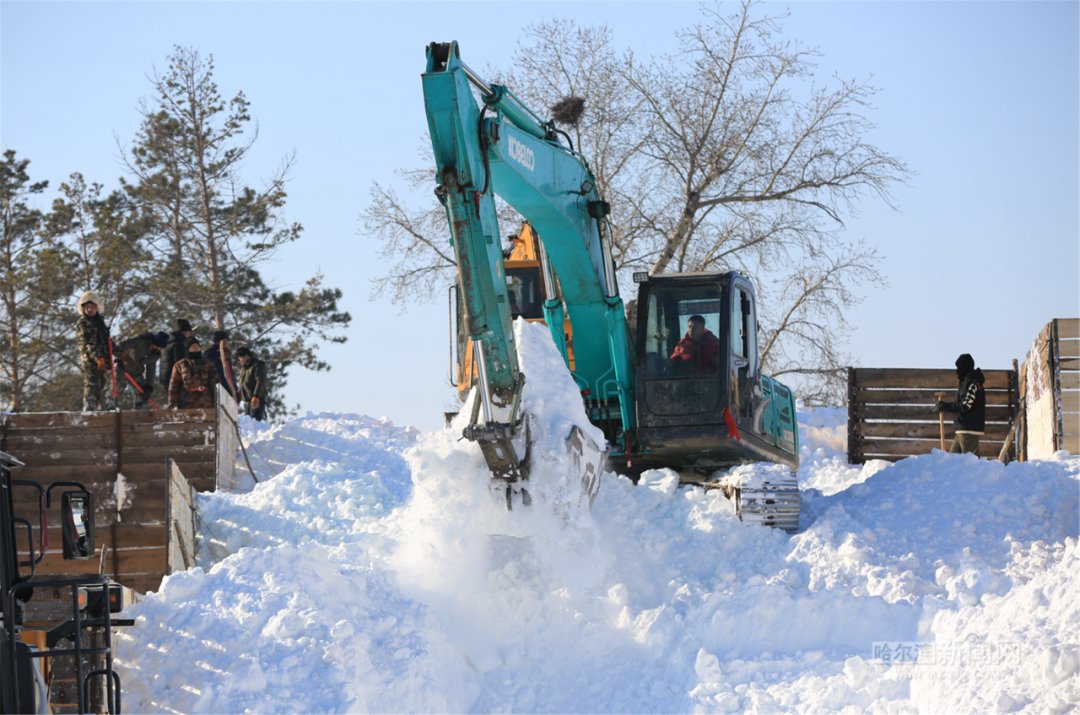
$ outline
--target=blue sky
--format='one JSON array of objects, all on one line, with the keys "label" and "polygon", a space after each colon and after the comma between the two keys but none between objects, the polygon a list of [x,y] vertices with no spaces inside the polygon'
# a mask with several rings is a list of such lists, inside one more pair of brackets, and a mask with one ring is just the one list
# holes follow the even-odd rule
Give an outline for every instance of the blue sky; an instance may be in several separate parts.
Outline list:
[{"label": "blue sky", "polygon": [[[286,397],[306,410],[363,413],[430,430],[455,403],[448,381],[448,334],[445,298],[403,312],[384,300],[370,301],[370,280],[383,270],[377,242],[363,235],[360,217],[372,182],[394,183],[394,168],[418,166],[426,129],[419,81],[427,42],[457,39],[466,62],[475,68],[508,66],[524,25],[558,16],[611,26],[617,43],[645,56],[671,48],[674,31],[698,18],[697,3],[146,2],[16,2],[0,1],[0,144],[31,160],[31,177],[57,186],[76,170],[111,189],[123,173],[117,141],[128,146],[138,126],[137,101],[152,96],[148,77],[178,43],[214,56],[221,94],[246,93],[260,133],[243,175],[257,186],[293,151],[297,160],[288,189],[287,218],[305,225],[304,238],[263,270],[280,287],[297,286],[317,269],[345,293],[344,306],[354,317],[347,344],[323,349],[331,373],[294,372]],[[820,51],[819,77],[869,78],[877,88],[871,141],[905,161],[915,174],[894,192],[899,211],[867,199],[845,231],[880,249],[888,286],[865,289],[866,301],[848,314],[856,330],[848,346],[853,364],[870,367],[949,367],[959,352],[971,352],[982,367],[1003,368],[1023,357],[1042,325],[1053,318],[1080,315],[1080,156],[1078,2],[799,2],[765,4],[770,12],[790,11],[783,35]]]}]

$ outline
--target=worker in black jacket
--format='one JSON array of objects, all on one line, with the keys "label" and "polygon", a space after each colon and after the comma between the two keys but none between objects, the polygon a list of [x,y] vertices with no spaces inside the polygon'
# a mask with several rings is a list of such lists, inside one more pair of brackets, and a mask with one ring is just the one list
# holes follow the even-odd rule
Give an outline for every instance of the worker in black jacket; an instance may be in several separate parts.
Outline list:
[{"label": "worker in black jacket", "polygon": [[937,401],[937,412],[947,412],[958,413],[955,419],[956,427],[955,436],[949,451],[953,453],[969,453],[978,454],[979,441],[985,431],[985,412],[986,402],[984,385],[985,379],[981,370],[975,367],[973,356],[965,353],[960,355],[955,362],[956,372],[960,383],[955,401],[951,402]]},{"label": "worker in black jacket", "polygon": [[214,364],[218,372],[219,382],[228,394],[235,398],[234,389],[234,377],[232,365],[232,352],[229,348],[230,334],[224,330],[216,330],[212,336],[212,344],[205,355],[207,360]]},{"label": "worker in black jacket", "polygon": [[119,386],[132,389],[135,393],[134,409],[146,409],[154,389],[155,377],[158,371],[158,364],[161,353],[166,347],[168,342],[168,333],[163,331],[155,333],[148,332],[125,340],[114,346],[114,357],[116,369],[116,381]]},{"label": "worker in black jacket", "polygon": [[257,358],[248,347],[242,346],[237,349],[235,353],[238,363],[238,368],[236,372],[236,381],[237,397],[245,414],[258,421],[265,420],[266,407],[265,402],[268,390],[267,371],[265,363]]}]

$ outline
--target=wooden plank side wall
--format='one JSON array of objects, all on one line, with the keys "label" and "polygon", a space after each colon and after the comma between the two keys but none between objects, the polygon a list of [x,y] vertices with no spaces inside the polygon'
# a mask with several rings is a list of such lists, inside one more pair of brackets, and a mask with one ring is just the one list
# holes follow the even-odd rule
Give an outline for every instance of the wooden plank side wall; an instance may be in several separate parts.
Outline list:
[{"label": "wooden plank side wall", "polygon": [[166,543],[166,554],[165,575],[183,571],[194,566],[196,553],[195,524],[196,509],[194,491],[177,464],[172,460],[168,460],[168,469],[167,509],[169,517],[165,533]]},{"label": "wooden plank side wall", "polygon": [[[905,457],[928,453],[941,446],[939,417],[934,408],[936,401],[935,392],[945,392],[948,401],[954,399],[958,388],[955,370],[945,369],[877,368],[849,368],[848,401],[848,454],[850,463],[857,464],[872,459],[896,461]],[[980,455],[995,458],[1005,441],[1013,420],[1017,414],[1019,401],[1016,373],[1012,370],[984,370],[987,401],[986,432],[980,443]],[[946,450],[951,443],[954,430],[954,414],[946,413]]]},{"label": "wooden plank side wall", "polygon": [[[62,560],[58,491],[54,492],[53,505],[48,511],[45,556],[36,569],[35,576],[65,576],[100,572],[139,592],[155,591],[168,568],[170,462],[174,463],[195,491],[213,491],[216,482],[217,426],[212,408],[156,412],[136,411],[85,413],[19,413],[3,415],[0,422],[0,447],[26,464],[14,472],[14,478],[39,482],[45,487],[59,481],[80,481],[95,494],[95,512],[97,557],[84,561]],[[33,523],[34,550],[41,544],[37,491],[24,486],[15,492],[15,514]],[[25,535],[20,535],[20,545],[25,547]]]},{"label": "wooden plank side wall", "polygon": [[1032,345],[1020,371],[1020,387],[1025,416],[1021,443],[1026,457],[1034,459],[1049,457],[1059,450],[1066,450],[1074,454],[1080,454],[1080,318],[1051,320],[1042,330]]},{"label": "wooden plank side wall", "polygon": [[1080,454],[1080,318],[1055,320],[1054,334],[1056,343],[1052,351],[1056,361],[1054,373],[1056,383],[1055,398],[1058,415],[1058,448],[1074,454]]},{"label": "wooden plank side wall", "polygon": [[238,420],[239,411],[237,401],[219,384],[216,388],[216,395],[217,451],[216,458],[217,488],[227,491],[238,491],[239,487],[235,474],[236,455],[240,447]]}]

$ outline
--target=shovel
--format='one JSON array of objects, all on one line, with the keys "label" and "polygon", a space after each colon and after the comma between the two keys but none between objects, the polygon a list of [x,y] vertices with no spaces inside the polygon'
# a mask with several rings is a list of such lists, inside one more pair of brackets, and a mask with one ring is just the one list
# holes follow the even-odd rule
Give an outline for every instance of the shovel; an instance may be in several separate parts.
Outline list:
[{"label": "shovel", "polygon": [[[938,413],[939,415],[940,450],[945,451],[945,437],[944,416],[944,412],[942,411]],[[941,392],[935,392],[934,394],[936,401],[944,401],[947,393]]]}]

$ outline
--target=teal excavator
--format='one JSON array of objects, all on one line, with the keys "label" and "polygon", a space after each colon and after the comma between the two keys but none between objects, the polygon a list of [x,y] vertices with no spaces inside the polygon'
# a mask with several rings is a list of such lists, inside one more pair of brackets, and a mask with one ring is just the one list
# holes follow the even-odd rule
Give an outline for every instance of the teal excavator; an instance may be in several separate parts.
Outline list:
[{"label": "teal excavator", "polygon": [[[507,505],[528,501],[529,422],[521,407],[525,375],[521,372],[511,322],[520,313],[508,285],[494,195],[498,195],[527,221],[539,243],[538,285],[542,286],[543,318],[579,389],[590,421],[604,431],[610,468],[633,475],[649,467],[672,467],[687,481],[707,481],[710,473],[745,462],[772,461],[789,467],[742,481],[720,480],[742,519],[793,530],[798,528],[799,498],[793,471],[798,465],[798,441],[793,393],[759,371],[754,294],[750,281],[738,272],[634,275],[638,290],[636,313],[629,321],[616,278],[607,228],[610,205],[601,198],[588,163],[554,121],[542,119],[502,85],[488,83],[462,62],[457,42],[429,44],[422,84],[437,173],[436,194],[446,210],[457,269],[458,329],[476,369],[469,371],[477,389],[463,436],[478,443],[491,472],[495,489],[505,490]],[[583,490],[595,492],[606,450],[575,429],[567,438],[567,448],[577,456]],[[566,320],[571,327],[572,348],[567,346]]]}]

